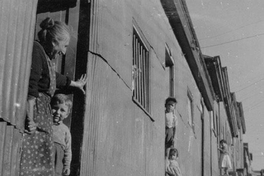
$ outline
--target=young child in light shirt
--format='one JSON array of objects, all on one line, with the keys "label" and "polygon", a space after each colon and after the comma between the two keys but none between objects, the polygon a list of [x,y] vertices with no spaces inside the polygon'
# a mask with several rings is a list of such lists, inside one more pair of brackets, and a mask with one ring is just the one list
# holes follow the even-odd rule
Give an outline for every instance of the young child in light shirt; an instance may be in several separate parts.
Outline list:
[{"label": "young child in light shirt", "polygon": [[181,170],[178,163],[178,150],[175,148],[171,148],[169,152],[169,156],[167,161],[166,164],[166,176],[182,176]]},{"label": "young child in light shirt", "polygon": [[173,97],[168,97],[165,102],[165,127],[165,145],[166,151],[165,155],[167,156],[168,154],[168,150],[172,147],[174,147],[174,139],[176,131],[177,121],[177,117],[174,113],[174,110],[176,106],[177,100]]},{"label": "young child in light shirt", "polygon": [[72,106],[72,102],[67,95],[61,94],[55,94],[51,101],[51,105],[53,118],[53,123],[52,130],[53,128],[54,148],[54,152],[55,172],[56,176],[67,175],[71,174],[70,173],[70,166],[72,158],[71,143],[71,134],[69,129],[63,122],[63,120],[69,116]]}]

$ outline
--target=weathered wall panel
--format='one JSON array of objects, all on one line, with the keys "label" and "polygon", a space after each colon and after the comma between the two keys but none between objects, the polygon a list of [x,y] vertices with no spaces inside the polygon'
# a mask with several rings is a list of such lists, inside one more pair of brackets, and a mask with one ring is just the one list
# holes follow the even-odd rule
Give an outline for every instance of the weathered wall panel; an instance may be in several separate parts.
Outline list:
[{"label": "weathered wall panel", "polygon": [[212,174],[210,175],[215,176],[216,176],[220,175],[219,168],[219,158],[218,151],[219,153],[218,147],[219,145],[216,137],[214,132],[212,131],[214,130],[211,130],[212,136],[211,142],[212,150],[211,148],[212,154],[211,153],[212,169]]},{"label": "weathered wall panel", "polygon": [[0,122],[0,133],[1,131],[0,144],[1,149],[0,158],[0,175],[7,176],[14,176],[18,175],[20,150],[21,142],[22,135],[19,130],[14,127],[14,126],[9,124],[9,125],[5,122]]},{"label": "weathered wall panel", "polygon": [[25,1],[15,0],[2,0],[0,3],[0,39],[1,43],[0,52],[0,175],[7,176],[16,176],[18,171],[19,149],[22,136],[20,132],[23,128],[25,113],[26,102],[28,86],[28,81],[30,70],[32,50],[36,12],[37,0],[29,0]]},{"label": "weathered wall panel", "polygon": [[240,129],[242,128],[238,129],[238,134],[237,138],[233,138],[234,144],[234,162],[235,160],[234,164],[234,168],[235,167],[234,169],[238,169],[244,168],[244,164],[243,151],[243,142],[242,129]]},{"label": "weathered wall panel", "polygon": [[[95,0],[91,2],[91,18],[90,38],[87,73],[88,77],[86,100],[86,107],[84,123],[84,134],[81,157],[81,164],[80,175],[151,175],[164,175],[165,164],[164,147],[165,130],[164,117],[164,102],[169,93],[169,72],[168,68],[163,67],[165,60],[165,43],[169,46],[172,52],[172,56],[175,60],[175,94],[178,101],[176,113],[179,119],[176,141],[176,146],[179,150],[180,154],[179,161],[184,175],[193,175],[198,173],[202,173],[201,162],[202,155],[201,140],[201,95],[178,43],[172,31],[160,2],[155,0],[149,1],[121,1],[123,2]],[[132,90],[131,86],[132,78],[132,41],[133,21],[137,21],[136,22],[150,46],[151,78],[150,84],[151,90],[151,117],[153,121],[132,101]],[[194,118],[195,129],[193,129],[188,121],[187,100],[187,89],[193,94]],[[205,112],[206,128],[206,146],[210,147],[210,131],[209,112]],[[210,171],[210,153],[207,154],[209,166],[208,171]]]},{"label": "weathered wall panel", "polygon": [[[85,133],[89,136],[84,138],[82,157],[81,175],[122,175],[126,174],[135,175],[150,175],[146,172],[162,175],[165,171],[158,168],[153,168],[153,164],[158,167],[164,163],[164,102],[166,95],[160,90],[168,87],[168,79],[164,82],[165,71],[157,56],[154,51],[151,51],[151,74],[153,86],[153,109],[152,113],[155,120],[154,124],[151,120],[132,100],[131,78],[132,54],[131,46],[132,42],[132,18],[130,8],[126,7],[124,1],[121,5],[125,8],[123,14],[128,14],[128,17],[122,18],[123,23],[115,19],[123,16],[116,16],[115,10],[122,11],[120,4],[115,3],[118,6],[111,6],[112,2],[108,2],[104,6],[113,10],[102,11],[97,15],[97,9],[103,6],[95,8],[96,14],[92,20],[93,28],[91,28],[91,45],[90,50],[100,55],[101,57],[90,54],[88,58],[88,81],[86,106]],[[162,57],[165,57],[165,43],[159,43],[162,47]],[[114,14],[115,20],[111,19]],[[108,30],[105,28],[110,25]],[[157,90],[161,93],[156,94]],[[102,171],[101,167],[105,167]],[[100,13],[104,16],[102,18]]]},{"label": "weathered wall panel", "polygon": [[1,148],[0,153],[0,173],[2,173],[3,166],[4,160],[4,148],[5,144],[6,128],[6,124],[8,123],[0,121],[0,150]]},{"label": "weathered wall panel", "polygon": [[14,128],[13,135],[12,151],[11,162],[11,174],[9,175],[13,176],[17,176],[18,174],[18,172],[20,164],[20,155],[21,149],[20,151],[21,147],[20,149],[22,142],[22,135],[19,130],[15,129]]},{"label": "weathered wall panel", "polygon": [[13,130],[14,130],[13,126],[9,125],[7,125],[5,134],[6,134],[4,142],[5,142],[4,147],[3,164],[2,175],[5,176],[11,176],[11,171],[12,155],[12,151],[13,135]]},{"label": "weathered wall panel", "polygon": [[211,138],[211,120],[211,116],[210,112],[206,111],[205,110],[204,123],[204,146],[203,150],[204,154],[203,158],[204,166],[203,171],[204,169],[204,176],[211,176],[211,144],[210,142]]},{"label": "weathered wall panel", "polygon": [[35,21],[37,0],[22,1],[16,0],[5,0],[2,1],[0,23],[0,39],[2,43],[0,51],[1,55],[0,58],[1,62],[0,65],[1,69],[0,78],[1,88],[0,94],[1,98],[0,103],[1,112],[0,117],[6,121],[19,128],[23,127],[23,119],[22,119],[25,114],[25,104],[27,95],[28,79],[30,69],[32,49],[32,44],[34,33],[34,27]]},{"label": "weathered wall panel", "polygon": [[[102,176],[131,175],[164,175],[164,131],[164,100],[169,94],[169,69],[164,67],[165,57],[165,45],[169,46],[175,62],[174,68],[175,78],[175,94],[178,101],[176,113],[179,119],[175,144],[179,151],[179,163],[184,175],[218,175],[217,166],[217,141],[211,129],[212,114],[206,109],[202,113],[201,104],[201,95],[186,60],[176,39],[159,0],[143,1],[138,0],[132,1],[98,0],[88,1],[83,0],[89,9],[90,4],[92,12],[91,14],[77,3],[76,8],[56,11],[39,14],[37,24],[47,16],[67,22],[70,26],[73,39],[70,45],[66,60],[58,61],[58,70],[73,78],[76,71],[79,75],[81,72],[75,70],[76,42],[84,40],[84,46],[78,48],[79,52],[88,56],[87,73],[88,77],[84,124],[84,131],[82,144],[73,144],[73,150],[80,145],[81,147],[81,161],[73,162],[72,167],[81,163],[80,175],[98,175]],[[25,115],[25,107],[31,59],[32,44],[35,25],[37,0],[20,1],[16,0],[2,0],[0,15],[0,39],[3,45],[0,49],[0,121],[0,165],[0,174],[14,176],[17,172],[21,133],[16,128],[23,129],[23,122]],[[151,106],[150,117],[132,101],[132,29],[136,22],[150,46],[150,60],[151,74],[150,78],[151,96]],[[187,108],[188,100],[187,91],[190,91],[193,97],[194,114],[194,128],[188,121],[189,116]],[[77,35],[78,26],[79,10],[85,13],[86,22],[91,21],[91,27],[89,32],[82,32],[81,30],[89,30],[83,24],[79,24],[82,28]],[[72,132],[76,137],[78,132],[83,131],[81,126],[79,131],[74,125]],[[222,135],[230,134],[230,128],[221,129]],[[225,116],[221,123],[226,127],[227,121]],[[79,67],[83,71],[86,64]],[[77,65],[86,61],[78,61]],[[203,123],[201,117],[204,112]],[[224,105],[220,111],[224,111]],[[70,127],[70,119],[67,123]],[[85,34],[90,34],[88,38]]]}]

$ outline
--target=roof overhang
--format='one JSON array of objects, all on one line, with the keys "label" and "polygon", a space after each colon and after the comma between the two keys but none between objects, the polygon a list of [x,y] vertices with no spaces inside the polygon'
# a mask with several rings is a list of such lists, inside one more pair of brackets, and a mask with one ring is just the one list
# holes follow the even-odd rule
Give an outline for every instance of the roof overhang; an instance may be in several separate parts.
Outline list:
[{"label": "roof overhang", "polygon": [[218,101],[223,101],[223,79],[222,70],[221,61],[219,56],[209,57],[211,56],[204,56],[204,58],[208,71],[208,72],[210,76],[214,91],[216,95]]},{"label": "roof overhang", "polygon": [[207,71],[199,45],[192,23],[189,14],[187,7],[184,0],[160,0],[168,19],[176,38],[178,41],[184,55],[191,70],[192,74],[201,93],[204,99],[206,107],[209,111],[213,110],[213,104],[214,94],[209,75],[208,76]]},{"label": "roof overhang", "polygon": [[246,130],[246,125],[244,116],[244,112],[243,109],[242,102],[237,102],[238,109],[239,111],[239,115],[241,123],[243,134],[245,134]]}]

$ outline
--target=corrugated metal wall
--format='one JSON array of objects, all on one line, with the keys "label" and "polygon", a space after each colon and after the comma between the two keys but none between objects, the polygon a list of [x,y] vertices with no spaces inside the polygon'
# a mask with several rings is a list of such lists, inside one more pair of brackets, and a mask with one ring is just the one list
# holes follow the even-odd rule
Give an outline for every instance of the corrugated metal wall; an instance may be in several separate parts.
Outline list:
[{"label": "corrugated metal wall", "polygon": [[[200,93],[196,86],[186,61],[181,53],[181,50],[175,38],[167,21],[157,16],[163,16],[160,1],[156,0],[146,1],[130,1],[120,2],[95,0],[91,2],[91,25],[89,39],[89,51],[87,67],[87,71],[88,81],[86,89],[86,96],[84,126],[84,135],[82,143],[80,175],[83,176],[90,175],[111,176],[128,175],[132,176],[159,175],[164,175],[165,164],[164,155],[165,126],[164,121],[164,100],[169,94],[169,70],[165,69],[162,64],[165,60],[165,42],[172,48],[172,55],[175,60],[175,93],[178,101],[177,110],[177,116],[179,117],[178,134],[176,143],[180,153],[180,164],[184,175],[200,175],[201,171],[201,128],[200,111],[195,107],[199,107],[200,99]],[[151,116],[154,120],[154,122],[136,105],[132,102],[132,85],[131,81],[132,73],[132,44],[133,20],[134,19],[151,46],[150,56],[151,64],[151,78],[150,82],[151,96]],[[186,110],[187,98],[187,86],[193,94],[195,105],[194,115],[195,119],[195,135],[192,128],[188,123],[188,114]],[[207,131],[206,146],[210,146],[209,125],[209,112],[205,115]],[[207,158],[208,164],[210,157],[208,154]]]},{"label": "corrugated metal wall", "polygon": [[25,108],[28,84],[28,79],[30,71],[32,48],[35,24],[37,0],[28,0],[24,1],[18,0],[0,0],[0,39],[1,43],[0,52],[0,123],[0,175],[7,176],[12,176],[16,175],[18,163],[18,152],[21,135],[19,131],[23,128],[23,124],[25,113]]},{"label": "corrugated metal wall", "polygon": [[[164,149],[156,147],[158,143],[163,147],[163,136],[164,132],[162,124],[158,118],[155,125],[150,119],[132,100],[131,77],[132,56],[131,45],[122,45],[125,41],[124,29],[129,25],[128,32],[132,32],[132,18],[126,17],[131,20],[128,24],[122,23],[122,20],[126,21],[125,18],[116,19],[111,17],[116,15],[123,16],[119,11],[124,11],[129,17],[132,12],[126,12],[127,6],[125,1],[121,3],[105,2],[96,0],[91,2],[91,25],[89,39],[89,50],[87,68],[88,83],[86,89],[85,117],[84,122],[84,137],[82,143],[80,176],[93,175],[106,175],[110,176],[127,175],[155,175],[146,173],[150,172],[160,176],[163,170],[156,167],[159,171],[157,172],[153,165],[158,165],[157,160],[161,161],[161,168],[164,157]],[[164,77],[165,71],[154,55],[152,66],[156,69],[161,71],[162,76],[157,77],[153,76],[158,80],[162,79],[165,83]],[[154,110],[158,109],[160,113],[152,112],[159,117],[163,115],[163,101],[153,103]],[[158,99],[164,98],[164,92],[158,94]],[[132,37],[129,36],[127,42],[132,43]],[[103,7],[107,10],[99,10]]]}]

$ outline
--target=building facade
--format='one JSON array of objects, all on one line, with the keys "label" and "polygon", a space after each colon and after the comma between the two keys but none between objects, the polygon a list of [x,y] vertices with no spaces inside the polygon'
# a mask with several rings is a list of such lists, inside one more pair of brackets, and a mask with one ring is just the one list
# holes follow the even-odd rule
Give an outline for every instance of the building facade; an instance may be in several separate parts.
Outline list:
[{"label": "building facade", "polygon": [[[219,141],[224,138],[228,141],[233,164],[233,174],[237,174],[243,166],[243,135],[245,131],[245,125],[242,104],[237,102],[234,95],[230,93],[227,70],[221,66],[220,57],[206,57],[202,53],[184,0],[151,0],[147,1],[137,0],[130,1],[102,0],[56,0],[52,1],[46,0],[33,1],[2,0],[1,25],[8,21],[8,26],[0,25],[1,39],[5,44],[1,51],[1,79],[2,85],[0,106],[1,110],[0,171],[4,176],[17,174],[19,163],[19,158],[25,112],[25,106],[33,42],[39,29],[39,23],[48,16],[65,22],[69,25],[72,35],[66,56],[61,58],[57,62],[57,71],[67,75],[74,79],[85,73],[88,77],[85,96],[79,91],[65,92],[71,94],[74,106],[71,116],[66,123],[70,127],[73,138],[72,148],[73,152],[72,170],[71,175],[107,176],[126,175],[137,176],[154,175],[165,175],[165,158],[164,154],[165,128],[164,105],[166,97],[173,96],[178,101],[175,113],[178,118],[178,124],[176,128],[175,146],[179,151],[179,162],[183,175],[219,176],[220,172],[219,163]],[[7,9],[16,9],[15,14]],[[10,33],[12,28],[16,28],[16,32]]]}]

